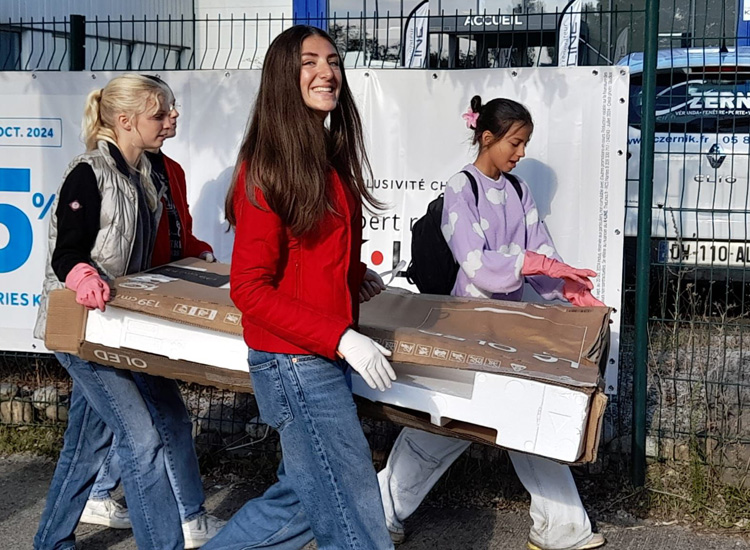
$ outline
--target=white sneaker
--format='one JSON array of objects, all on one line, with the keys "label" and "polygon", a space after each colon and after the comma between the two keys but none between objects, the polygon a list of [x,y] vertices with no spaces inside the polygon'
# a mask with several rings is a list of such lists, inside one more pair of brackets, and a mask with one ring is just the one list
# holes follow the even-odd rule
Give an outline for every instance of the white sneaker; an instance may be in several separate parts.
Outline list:
[{"label": "white sneaker", "polygon": [[[606,539],[602,534],[598,533],[592,533],[592,535],[588,542],[576,547],[571,550],[588,550],[598,548],[606,544]],[[544,550],[544,548],[534,543],[529,540],[527,543],[527,548],[530,550]]]},{"label": "white sneaker", "polygon": [[124,507],[111,498],[104,499],[89,499],[87,502],[79,522],[104,526],[116,529],[129,529],[132,527],[127,508]]},{"label": "white sneaker", "polygon": [[209,514],[204,514],[182,524],[184,543],[185,550],[189,550],[199,548],[215,536],[225,526],[227,522]]}]

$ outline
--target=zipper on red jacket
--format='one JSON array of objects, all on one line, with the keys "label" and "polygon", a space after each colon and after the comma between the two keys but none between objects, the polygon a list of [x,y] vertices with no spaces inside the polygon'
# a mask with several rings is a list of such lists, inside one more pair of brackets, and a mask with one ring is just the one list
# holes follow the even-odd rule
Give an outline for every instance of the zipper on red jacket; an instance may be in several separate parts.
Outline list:
[{"label": "zipper on red jacket", "polygon": [[[346,268],[344,274],[344,279],[346,291],[346,296],[347,310],[352,319],[352,324],[355,324],[351,290],[348,283],[349,271],[352,261],[352,252],[351,245],[352,235],[351,220],[352,214],[350,210],[343,181],[338,174],[334,171],[336,179],[338,179],[339,187],[337,191],[342,201],[345,214],[346,242],[346,249],[347,259]],[[356,196],[353,202],[356,202]]]},{"label": "zipper on red jacket", "polygon": [[300,287],[301,283],[300,276],[301,269],[299,259],[295,263],[295,298],[298,299],[300,298]]}]

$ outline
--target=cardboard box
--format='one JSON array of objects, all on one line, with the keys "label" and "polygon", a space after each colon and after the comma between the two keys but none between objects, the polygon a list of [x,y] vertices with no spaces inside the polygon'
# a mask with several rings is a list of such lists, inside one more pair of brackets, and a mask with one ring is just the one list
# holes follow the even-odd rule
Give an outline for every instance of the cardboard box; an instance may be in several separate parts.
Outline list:
[{"label": "cardboard box", "polygon": [[[557,459],[565,462],[594,461],[606,396],[599,390],[599,359],[606,358],[607,308],[576,309],[510,302],[469,300],[442,296],[413,295],[390,291],[363,305],[360,330],[394,350],[394,365],[406,390],[414,392],[414,371],[423,383],[428,370],[440,386],[443,378],[464,384],[452,393],[478,394],[472,386],[477,378],[507,385],[508,380],[541,387],[549,394],[549,384],[558,386],[554,391],[585,395],[585,402],[578,403],[576,438]],[[105,314],[89,312],[75,303],[72,291],[52,292],[46,342],[48,348],[72,353],[99,363],[239,391],[252,391],[245,358],[246,348],[242,340],[241,315],[228,298],[228,266],[187,259],[140,274],[118,278],[114,283],[114,296]],[[493,422],[453,418],[437,409],[413,411],[400,402],[371,403],[358,399],[362,411],[366,414],[460,438],[496,445],[504,439]],[[376,400],[390,393],[373,393],[355,376],[354,391]],[[492,394],[484,395],[485,414],[492,415]],[[538,432],[531,439],[549,439],[548,435]],[[441,389],[425,388],[435,396]],[[523,451],[540,453],[532,448],[518,448]],[[512,332],[508,331],[508,319],[512,320]],[[463,407],[474,415],[473,407]]]},{"label": "cardboard box", "polygon": [[533,303],[475,299],[410,293],[398,290],[389,290],[361,306],[360,330],[393,352],[392,360],[397,362],[464,369],[528,378],[548,383],[575,387],[591,393],[598,387],[606,360],[609,342],[609,307],[576,308]]},{"label": "cardboard box", "polygon": [[371,388],[359,377],[353,377],[353,393],[382,404],[397,406],[427,414],[431,425],[450,426],[455,422],[483,427],[482,433],[496,445],[567,462],[576,461],[584,451],[587,424],[591,403],[591,393],[575,388],[541,382],[527,378],[462,369],[393,363],[398,377],[385,393]]},{"label": "cardboard box", "polygon": [[117,278],[113,284],[113,297],[109,305],[119,308],[185,324],[242,336],[241,314],[229,298],[229,264],[211,263],[192,258],[188,258],[176,262],[155,268],[143,273]]},{"label": "cardboard box", "polygon": [[[168,356],[120,346],[106,345],[85,340],[89,317],[98,317],[98,311],[90,312],[75,302],[75,292],[63,289],[54,291],[49,295],[49,312],[45,340],[45,344],[49,349],[73,354],[87,360],[110,366],[211,386],[234,391],[253,392],[246,363],[243,370],[239,370],[201,364],[186,360],[173,359]],[[164,322],[158,320],[150,326],[160,326]],[[108,308],[109,313],[118,313],[115,308]],[[222,355],[220,349],[215,349],[218,358]]]},{"label": "cardboard box", "polygon": [[[374,402],[358,396],[356,399],[359,415],[382,420],[387,420],[398,425],[410,427],[449,437],[456,438],[498,447],[506,448],[496,444],[497,432],[483,426],[453,420],[442,426],[431,423],[429,414],[400,407]],[[577,459],[569,461],[559,461],[570,464],[583,464],[596,462],[603,422],[603,418],[607,403],[607,395],[601,390],[597,390],[592,396],[585,431],[583,438],[582,452]]]},{"label": "cardboard box", "polygon": [[[423,295],[390,291],[363,305],[360,330],[393,351],[393,362],[398,378],[387,392],[372,390],[359,378],[354,378],[354,393],[383,405],[393,420],[423,426],[425,422],[507,448],[569,462],[595,458],[601,419],[606,401],[600,387],[600,375],[607,358],[609,335],[609,308],[573,308],[561,306]],[[362,409],[375,414],[368,406]]]}]

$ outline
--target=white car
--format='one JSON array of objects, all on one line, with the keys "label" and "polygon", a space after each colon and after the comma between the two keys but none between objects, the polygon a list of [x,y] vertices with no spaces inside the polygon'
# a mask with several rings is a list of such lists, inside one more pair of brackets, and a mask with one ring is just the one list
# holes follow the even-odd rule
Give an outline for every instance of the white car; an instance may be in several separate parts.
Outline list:
[{"label": "white car", "polygon": [[[716,48],[665,49],[658,53],[656,87],[655,152],[651,234],[655,260],[659,263],[693,267],[699,278],[722,279],[742,279],[750,261],[750,244],[748,240],[748,225],[750,221],[750,196],[748,154],[750,150],[750,46],[723,51]],[[628,173],[626,215],[626,249],[631,248],[637,231],[639,158],[640,154],[643,53],[632,53],[617,64],[630,66],[631,90],[629,117]]]}]

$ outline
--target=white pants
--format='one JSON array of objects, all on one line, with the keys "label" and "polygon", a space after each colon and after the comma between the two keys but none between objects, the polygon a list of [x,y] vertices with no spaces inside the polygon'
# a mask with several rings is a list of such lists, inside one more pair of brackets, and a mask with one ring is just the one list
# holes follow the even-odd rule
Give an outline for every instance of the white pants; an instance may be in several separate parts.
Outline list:
[{"label": "white pants", "polygon": [[[592,537],[591,524],[581,501],[569,467],[538,456],[508,451],[518,477],[531,496],[530,514],[533,521],[529,539],[544,549],[559,549],[574,548],[587,542]],[[387,525],[393,531],[403,531],[402,522],[414,512],[440,477],[470,444],[466,441],[442,436],[410,428],[404,428],[399,435],[390,454],[386,466],[378,475]]]}]

